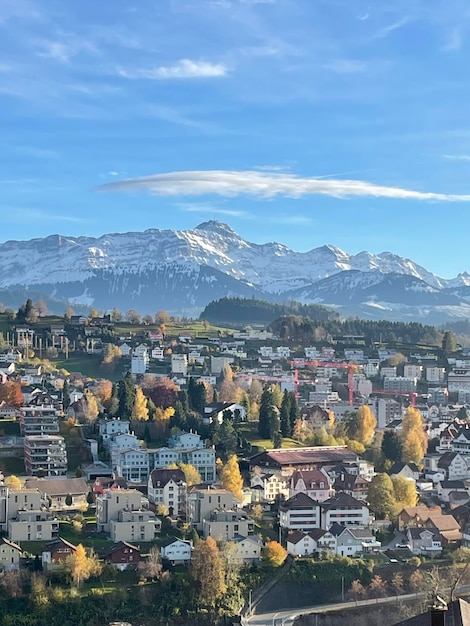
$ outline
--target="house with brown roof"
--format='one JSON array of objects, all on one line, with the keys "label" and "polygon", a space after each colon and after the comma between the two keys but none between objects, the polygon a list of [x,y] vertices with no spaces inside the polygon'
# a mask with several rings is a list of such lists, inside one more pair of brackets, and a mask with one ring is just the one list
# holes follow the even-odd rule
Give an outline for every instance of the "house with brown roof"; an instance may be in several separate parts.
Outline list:
[{"label": "house with brown roof", "polygon": [[304,493],[298,493],[280,505],[279,512],[279,523],[282,528],[290,530],[309,530],[315,528],[320,528],[320,504]]},{"label": "house with brown roof", "polygon": [[347,472],[342,472],[336,479],[333,485],[333,490],[336,492],[343,492],[359,500],[367,501],[369,482],[360,476],[351,474]]},{"label": "house with brown roof", "polygon": [[404,531],[410,528],[433,528],[439,531],[441,535],[443,545],[455,543],[459,542],[462,538],[460,525],[452,515],[443,515],[441,509],[437,507],[431,509],[423,505],[414,507],[407,507],[402,510],[398,517],[398,525],[400,531]]},{"label": "house with brown roof", "polygon": [[[79,510],[88,506],[87,501],[87,496],[90,490],[84,478],[67,478],[28,478],[25,483],[25,487],[37,489],[48,499],[50,505],[49,507],[51,511]],[[66,501],[68,495],[72,496],[72,503],[67,506]]]},{"label": "house with brown roof", "polygon": [[0,570],[4,571],[8,571],[15,570],[19,569],[20,557],[22,553],[21,547],[17,544],[4,537],[0,538]]},{"label": "house with brown roof", "polygon": [[296,470],[291,477],[290,482],[289,496],[291,497],[298,493],[305,493],[311,498],[319,502],[326,500],[335,494],[330,483],[330,479],[326,472],[321,470],[314,469],[312,470]]},{"label": "house with brown roof", "polygon": [[121,571],[133,569],[131,570],[136,570],[141,560],[141,552],[139,547],[125,541],[119,541],[111,546],[107,552],[105,558],[106,562],[111,564]]},{"label": "house with brown roof", "polygon": [[258,467],[265,472],[289,468],[300,469],[320,469],[325,466],[332,466],[341,463],[357,463],[359,458],[358,455],[350,450],[345,446],[315,446],[317,447],[270,449],[266,450],[249,458],[250,469]]},{"label": "house with brown roof", "polygon": [[338,492],[336,495],[320,504],[321,512],[321,528],[328,529],[335,523],[343,525],[347,527],[352,526],[356,526],[367,527],[370,521],[370,512],[367,505],[364,501],[359,500],[344,492]]},{"label": "house with brown roof", "polygon": [[69,557],[74,554],[78,547],[59,536],[57,539],[47,544],[42,553],[42,564],[45,569],[51,569],[55,563],[66,560]]}]

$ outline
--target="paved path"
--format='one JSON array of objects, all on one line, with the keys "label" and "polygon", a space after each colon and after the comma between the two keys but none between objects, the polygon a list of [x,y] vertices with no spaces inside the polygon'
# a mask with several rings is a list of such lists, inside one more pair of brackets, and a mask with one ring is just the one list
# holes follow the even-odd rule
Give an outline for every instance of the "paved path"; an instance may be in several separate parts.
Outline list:
[{"label": "paved path", "polygon": [[[260,614],[242,618],[242,622],[243,626],[291,626],[298,616],[306,614],[332,612],[336,611],[364,606],[379,605],[396,602],[418,599],[423,599],[427,596],[425,592],[416,593],[372,599],[314,606],[295,609],[288,609],[280,611]],[[470,591],[470,585],[465,585],[458,588],[458,593],[462,594]]]}]

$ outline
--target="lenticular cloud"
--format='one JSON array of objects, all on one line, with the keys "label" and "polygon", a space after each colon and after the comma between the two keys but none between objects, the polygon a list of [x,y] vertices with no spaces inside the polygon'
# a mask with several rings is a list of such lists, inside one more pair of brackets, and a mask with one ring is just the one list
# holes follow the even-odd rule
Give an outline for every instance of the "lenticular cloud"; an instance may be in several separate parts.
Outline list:
[{"label": "lenticular cloud", "polygon": [[227,197],[246,195],[258,198],[271,198],[278,196],[297,198],[312,195],[325,195],[339,198],[358,197],[368,197],[413,200],[456,202],[470,202],[470,195],[447,194],[417,191],[398,187],[383,186],[359,180],[330,179],[310,177],[302,177],[292,174],[255,171],[235,171],[214,170],[210,171],[187,171],[164,173],[109,183],[100,187],[101,191],[120,192],[147,191],[155,195],[168,196],[190,196],[217,195]]}]

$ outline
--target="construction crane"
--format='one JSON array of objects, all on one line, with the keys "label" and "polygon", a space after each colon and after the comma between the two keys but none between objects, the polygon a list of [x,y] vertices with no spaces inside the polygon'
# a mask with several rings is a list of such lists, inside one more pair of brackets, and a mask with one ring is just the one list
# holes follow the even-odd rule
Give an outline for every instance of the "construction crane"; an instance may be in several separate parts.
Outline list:
[{"label": "construction crane", "polygon": [[[348,400],[349,406],[353,407],[353,397],[354,391],[353,378],[354,370],[358,367],[355,364],[343,362],[328,362],[316,360],[291,360],[289,362],[291,366],[298,367],[326,367],[348,369]],[[295,376],[298,386],[298,372],[295,368]]]},{"label": "construction crane", "polygon": [[381,394],[389,395],[406,396],[410,398],[410,404],[412,407],[416,407],[416,399],[418,394],[415,392],[405,392],[385,390],[373,390],[370,395]]}]

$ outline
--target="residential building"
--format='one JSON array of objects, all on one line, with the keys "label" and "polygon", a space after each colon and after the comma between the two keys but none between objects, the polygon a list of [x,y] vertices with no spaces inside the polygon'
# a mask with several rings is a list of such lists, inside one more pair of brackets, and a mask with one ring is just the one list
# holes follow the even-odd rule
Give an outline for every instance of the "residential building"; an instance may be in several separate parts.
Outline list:
[{"label": "residential building", "polygon": [[415,364],[405,364],[404,367],[404,377],[407,378],[418,379],[419,381],[422,377],[423,373],[423,366]]},{"label": "residential building", "polygon": [[191,542],[177,538],[172,538],[165,541],[161,546],[161,554],[162,558],[168,561],[173,565],[183,564],[186,565],[190,563],[192,546]]},{"label": "residential building", "polygon": [[345,446],[318,446],[314,447],[274,449],[269,449],[254,455],[249,460],[250,468],[259,467],[262,472],[270,473],[274,470],[281,470],[286,468],[303,469],[320,469],[325,466],[341,463],[355,463],[358,459],[358,455],[350,450]]},{"label": "residential building", "polygon": [[367,528],[359,528],[347,527],[340,524],[335,524],[330,528],[330,532],[336,539],[335,553],[339,556],[355,556],[361,554],[377,551],[381,548],[381,543],[377,541],[372,533]]},{"label": "residential building", "polygon": [[445,369],[441,367],[433,366],[431,367],[426,367],[426,381],[429,383],[440,383],[444,381],[445,375]]},{"label": "residential building", "polygon": [[56,410],[53,405],[45,405],[41,406],[22,406],[20,414],[20,423],[21,433],[23,436],[32,435],[57,435],[59,431],[58,415]]},{"label": "residential building", "polygon": [[65,476],[67,469],[67,454],[64,437],[57,435],[31,435],[25,437],[24,444],[25,463],[26,471],[29,475],[34,476],[42,475],[52,477]]},{"label": "residential building", "polygon": [[254,520],[250,518],[242,512],[225,509],[216,509],[210,513],[209,518],[203,520],[202,526],[202,530],[204,537],[210,536],[218,541],[225,540],[231,540],[238,535],[248,536],[254,534]]},{"label": "residential building", "polygon": [[8,520],[16,518],[18,511],[31,510],[39,510],[47,505],[47,503],[38,489],[25,488],[18,490],[12,490],[5,486],[0,486],[0,532],[6,533],[8,529]]},{"label": "residential building", "polygon": [[250,485],[252,493],[252,501],[257,502],[274,503],[279,498],[287,499],[290,495],[289,484],[289,476],[282,472],[264,473],[256,472],[251,476]]},{"label": "residential building", "polygon": [[203,521],[209,518],[211,513],[215,510],[232,509],[235,501],[233,495],[230,491],[223,489],[208,487],[204,488],[202,487],[194,486],[188,488],[187,513],[187,520],[198,530],[202,530]]},{"label": "residential building", "polygon": [[296,470],[293,474],[290,480],[289,496],[291,497],[298,493],[304,493],[317,502],[322,502],[333,496],[334,491],[330,483],[330,479],[326,472],[322,470]]},{"label": "residential building", "polygon": [[388,473],[392,479],[397,476],[403,477],[409,480],[413,480],[415,483],[419,478],[419,468],[413,463],[396,462],[389,468]]},{"label": "residential building", "polygon": [[407,530],[407,542],[413,554],[429,556],[431,557],[440,555],[442,551],[442,537],[438,530],[434,529],[413,527]]},{"label": "residential building", "polygon": [[309,530],[313,528],[319,528],[321,524],[320,513],[320,504],[304,493],[297,493],[279,506],[279,523],[282,528],[290,530]]},{"label": "residential building", "polygon": [[452,451],[462,454],[470,454],[470,429],[465,427],[460,430],[453,439],[451,443],[451,447]]},{"label": "residential building", "polygon": [[[25,481],[25,487],[32,489],[37,490],[41,493],[43,498],[49,502],[49,510],[56,511],[78,510],[88,507],[87,498],[90,489],[84,478],[30,478]],[[65,504],[69,495],[72,500],[70,505]]]},{"label": "residential building", "polygon": [[262,539],[258,535],[255,534],[248,536],[237,535],[230,540],[236,545],[235,557],[247,564],[259,562],[261,559],[261,553],[263,545]]},{"label": "residential building", "polygon": [[136,570],[141,560],[141,552],[139,547],[125,541],[119,541],[113,544],[108,550],[105,557],[106,562],[114,566],[121,571],[128,570]]},{"label": "residential building", "polygon": [[360,526],[364,527],[368,525],[370,520],[370,512],[365,502],[358,500],[344,492],[340,492],[331,498],[320,504],[321,512],[321,522],[320,527],[326,530],[336,523],[346,526]]},{"label": "residential building", "polygon": [[186,354],[171,354],[171,371],[172,375],[178,374],[184,376],[182,377],[187,377],[188,363],[188,359]]},{"label": "residential building", "polygon": [[415,378],[408,378],[397,376],[386,376],[383,381],[384,390],[386,391],[402,393],[408,393],[415,392],[416,388],[417,382]]},{"label": "residential building", "polygon": [[[314,528],[314,529],[307,531],[296,530],[289,533],[287,537],[286,547],[289,554],[296,557],[307,556],[311,556],[317,553],[324,552],[329,548],[333,548],[331,551],[334,552],[334,548],[336,544],[335,538],[329,532],[319,528]],[[333,541],[329,541],[328,548],[325,548],[325,543],[321,541],[325,535],[329,535],[329,538]]]},{"label": "residential building", "polygon": [[51,569],[56,564],[67,559],[76,552],[77,546],[60,537],[59,537],[46,545],[42,553],[42,564],[45,569]]},{"label": "residential building", "polygon": [[[334,482],[332,489],[336,492],[343,492],[358,500],[365,501],[367,500],[368,491],[370,483],[359,475],[355,475],[343,470]],[[331,496],[333,496],[333,492]]]},{"label": "residential building", "polygon": [[143,504],[143,496],[141,492],[135,489],[119,489],[117,490],[106,490],[103,495],[96,497],[96,522],[97,532],[109,532],[110,528],[110,521],[118,519],[118,515],[121,510],[140,511]]},{"label": "residential building", "polygon": [[186,511],[187,489],[186,479],[184,473],[181,469],[154,469],[150,474],[148,482],[148,496],[149,502],[155,504],[156,509],[160,505],[164,505],[168,510],[170,517],[177,517]]},{"label": "residential building", "polygon": [[4,572],[8,571],[17,570],[19,569],[20,561],[20,557],[22,553],[22,550],[20,546],[6,538],[2,537],[0,540],[0,570]]},{"label": "residential building", "polygon": [[98,427],[99,425],[99,433],[103,440],[103,442],[107,442],[108,440],[112,440],[116,435],[123,434],[128,434],[130,431],[130,422],[126,420],[122,420],[119,418],[113,418],[111,419],[107,419],[99,420]]},{"label": "residential building", "polygon": [[18,511],[15,517],[8,520],[7,529],[8,536],[11,541],[37,541],[50,540],[59,537],[59,523],[57,518],[52,516],[48,511],[42,510],[26,510],[24,511]]},{"label": "residential building", "polygon": [[449,372],[447,377],[448,383],[448,389],[449,393],[456,392],[470,392],[470,368],[455,368],[453,371]]},{"label": "residential building", "polygon": [[161,520],[151,511],[147,509],[132,510],[127,508],[117,511],[117,518],[109,520],[109,534],[111,539],[116,543],[120,541],[128,542],[139,541],[150,542],[158,538],[161,531]]}]

